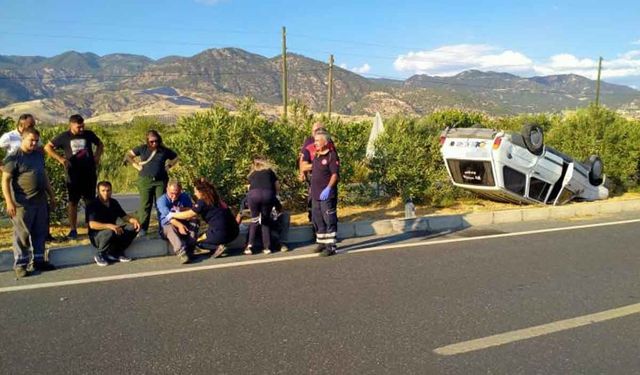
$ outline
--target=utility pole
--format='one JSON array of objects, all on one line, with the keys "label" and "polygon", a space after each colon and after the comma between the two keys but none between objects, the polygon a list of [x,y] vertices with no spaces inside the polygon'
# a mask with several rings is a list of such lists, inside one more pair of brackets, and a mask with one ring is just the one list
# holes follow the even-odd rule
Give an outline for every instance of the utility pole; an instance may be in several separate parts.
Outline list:
[{"label": "utility pole", "polygon": [[596,97],[595,104],[597,108],[599,105],[600,92],[601,80],[601,74],[602,62],[603,58],[601,57],[600,56],[599,60],[597,77],[596,88]]},{"label": "utility pole", "polygon": [[282,85],[283,107],[283,119],[286,120],[288,112],[288,102],[287,79],[287,69],[286,46],[286,27],[283,26],[282,29]]},{"label": "utility pole", "polygon": [[332,107],[333,85],[333,70],[334,58],[332,54],[331,53],[329,60],[328,84],[327,108],[328,115],[329,119],[331,117]]}]

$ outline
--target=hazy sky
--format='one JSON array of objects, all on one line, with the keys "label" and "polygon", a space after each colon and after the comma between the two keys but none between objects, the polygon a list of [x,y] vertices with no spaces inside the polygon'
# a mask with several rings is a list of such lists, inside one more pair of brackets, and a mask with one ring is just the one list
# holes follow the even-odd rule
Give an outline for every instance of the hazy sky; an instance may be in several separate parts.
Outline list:
[{"label": "hazy sky", "polygon": [[288,50],[325,61],[332,52],[337,64],[370,77],[405,78],[413,74],[450,75],[469,69],[509,72],[523,76],[574,73],[595,79],[598,56],[604,57],[603,74],[604,80],[640,87],[640,1],[481,1],[332,1],[277,0],[273,1],[239,0],[107,0],[101,1],[81,0],[0,0],[0,54],[52,56],[68,50],[106,54],[120,52],[146,55],[154,59],[170,55],[190,56],[208,48],[237,47],[269,57],[281,54],[281,26],[287,26]]}]

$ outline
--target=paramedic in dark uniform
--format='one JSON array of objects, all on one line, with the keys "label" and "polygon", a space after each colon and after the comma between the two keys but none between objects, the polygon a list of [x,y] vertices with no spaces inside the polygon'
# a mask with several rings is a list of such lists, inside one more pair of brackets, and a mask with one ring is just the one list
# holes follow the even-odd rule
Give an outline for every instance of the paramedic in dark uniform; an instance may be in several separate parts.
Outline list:
[{"label": "paramedic in dark uniform", "polygon": [[325,131],[319,131],[314,135],[315,153],[313,157],[310,195],[312,203],[312,218],[314,226],[316,230],[316,241],[318,245],[317,251],[322,251],[322,255],[327,256],[334,255],[336,251],[337,221],[337,186],[339,179],[339,161],[338,156],[335,150],[328,148],[331,141],[330,135]]}]

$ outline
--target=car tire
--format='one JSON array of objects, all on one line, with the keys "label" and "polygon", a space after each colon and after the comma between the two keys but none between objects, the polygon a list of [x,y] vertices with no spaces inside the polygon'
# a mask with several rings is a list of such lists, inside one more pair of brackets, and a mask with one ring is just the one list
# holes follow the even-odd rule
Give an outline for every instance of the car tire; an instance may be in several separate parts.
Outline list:
[{"label": "car tire", "polygon": [[602,160],[596,155],[591,155],[589,158],[587,163],[589,167],[589,180],[591,184],[595,186],[599,186],[603,181],[603,170],[604,166]]},{"label": "car tire", "polygon": [[544,136],[543,131],[541,127],[535,124],[526,124],[522,129],[521,134],[526,147],[532,154],[537,155],[541,155],[543,151],[544,145]]}]

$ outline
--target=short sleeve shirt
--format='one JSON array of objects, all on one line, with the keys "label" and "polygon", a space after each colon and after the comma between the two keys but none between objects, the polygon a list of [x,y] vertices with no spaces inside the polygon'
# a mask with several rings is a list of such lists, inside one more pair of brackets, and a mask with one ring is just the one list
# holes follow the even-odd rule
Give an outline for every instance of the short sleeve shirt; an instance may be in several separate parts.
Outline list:
[{"label": "short sleeve shirt", "polygon": [[145,144],[133,148],[134,155],[139,156],[142,164],[142,169],[139,173],[139,176],[144,177],[150,177],[159,181],[164,181],[168,180],[168,175],[166,169],[166,161],[175,159],[178,155],[172,150],[165,147],[158,147],[153,155],[153,151]]},{"label": "short sleeve shirt", "polygon": [[275,186],[277,179],[276,174],[270,169],[265,169],[267,170],[255,171],[249,176],[250,190],[255,189],[263,189],[275,191]]},{"label": "short sleeve shirt", "polygon": [[[304,145],[301,151],[303,160],[304,161],[310,163],[312,162],[315,156],[316,150],[314,142],[313,143],[313,139],[311,143],[306,143],[305,141],[305,147]],[[332,151],[336,152],[336,156],[337,156],[337,152],[335,146],[333,142],[329,142],[326,147],[331,151]]]},{"label": "short sleeve shirt", "polygon": [[6,150],[7,155],[13,153],[20,148],[21,144],[21,134],[17,130],[13,130],[3,134],[0,138],[0,147]]},{"label": "short sleeve shirt", "polygon": [[67,172],[70,177],[82,177],[87,173],[95,174],[96,168],[94,157],[93,146],[98,146],[102,143],[95,133],[89,130],[85,130],[80,134],[73,135],[70,130],[60,134],[51,141],[55,149],[61,149],[64,151],[65,159],[69,161],[71,165]]},{"label": "short sleeve shirt", "polygon": [[23,206],[27,204],[47,203],[47,177],[44,165],[44,155],[40,149],[29,153],[26,153],[19,149],[4,159],[2,171],[11,175],[11,186],[13,190],[13,198],[17,206]]},{"label": "short sleeve shirt", "polygon": [[[94,221],[106,224],[116,224],[118,218],[121,218],[127,215],[117,200],[110,198],[108,207],[98,198],[96,198],[87,205],[86,212],[87,223],[90,221]],[[90,234],[97,232],[96,230],[90,229]]]},{"label": "short sleeve shirt", "polygon": [[[339,174],[339,161],[336,151],[331,150],[324,155],[318,155],[313,159],[311,183],[311,197],[315,200],[319,200],[320,194],[324,188],[328,185],[332,175],[335,174]],[[337,186],[334,186],[329,197],[330,199],[336,197],[337,191]]]}]

